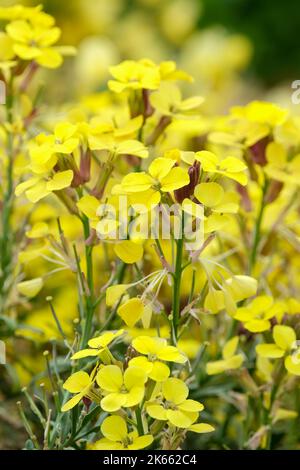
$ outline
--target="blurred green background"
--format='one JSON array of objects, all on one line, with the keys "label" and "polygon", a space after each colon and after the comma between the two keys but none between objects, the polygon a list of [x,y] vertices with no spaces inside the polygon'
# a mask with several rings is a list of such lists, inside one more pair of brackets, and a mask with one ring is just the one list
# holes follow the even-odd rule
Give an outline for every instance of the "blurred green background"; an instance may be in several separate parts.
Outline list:
[{"label": "blurred green background", "polygon": [[249,65],[249,71],[268,85],[287,79],[293,80],[300,72],[300,49],[299,44],[300,22],[300,0],[202,0],[203,8],[203,14],[199,21],[199,27],[215,24],[223,24],[229,31],[242,33],[250,39],[253,45],[254,51],[253,57]]}]

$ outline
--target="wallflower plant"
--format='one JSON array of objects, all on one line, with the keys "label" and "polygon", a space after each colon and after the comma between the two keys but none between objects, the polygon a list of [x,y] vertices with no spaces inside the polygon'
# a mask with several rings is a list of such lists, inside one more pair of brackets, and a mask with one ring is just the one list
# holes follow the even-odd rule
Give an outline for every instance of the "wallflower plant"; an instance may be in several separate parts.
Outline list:
[{"label": "wallflower plant", "polygon": [[[0,335],[7,341],[10,366],[5,369],[3,390],[18,393],[24,384],[25,400],[18,402],[19,413],[29,437],[23,448],[31,449],[118,450],[204,448],[265,449],[299,445],[299,429],[295,425],[299,411],[299,325],[300,303],[297,297],[299,281],[299,120],[275,104],[257,101],[231,109],[226,116],[206,116],[203,97],[193,96],[189,87],[192,78],[172,61],[156,63],[149,59],[127,60],[111,67],[107,89],[93,95],[94,106],[89,98],[61,107],[61,114],[41,101],[33,82],[43,67],[50,74],[63,63],[63,57],[76,54],[73,48],[57,45],[61,32],[54,19],[39,7],[16,6],[0,9],[0,77],[7,89],[6,105],[0,108],[1,212],[0,257]],[[167,222],[168,236],[159,228],[162,221]],[[47,108],[52,119],[44,119],[43,107]],[[152,225],[158,230],[149,230],[149,219]]]}]

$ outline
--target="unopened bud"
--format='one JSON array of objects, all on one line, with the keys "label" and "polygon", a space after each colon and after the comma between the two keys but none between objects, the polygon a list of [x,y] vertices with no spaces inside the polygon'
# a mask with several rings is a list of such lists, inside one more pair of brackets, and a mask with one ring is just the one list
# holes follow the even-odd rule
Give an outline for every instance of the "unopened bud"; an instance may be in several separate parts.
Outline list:
[{"label": "unopened bud", "polygon": [[263,138],[257,142],[249,148],[250,154],[254,162],[259,165],[263,167],[267,164],[266,153],[266,149],[271,140],[269,136]]},{"label": "unopened bud", "polygon": [[194,164],[189,168],[188,172],[190,180],[189,184],[179,189],[174,191],[175,198],[178,203],[182,203],[184,199],[189,198],[193,195],[195,187],[197,186],[199,180],[200,170],[200,166],[199,162],[194,162]]}]

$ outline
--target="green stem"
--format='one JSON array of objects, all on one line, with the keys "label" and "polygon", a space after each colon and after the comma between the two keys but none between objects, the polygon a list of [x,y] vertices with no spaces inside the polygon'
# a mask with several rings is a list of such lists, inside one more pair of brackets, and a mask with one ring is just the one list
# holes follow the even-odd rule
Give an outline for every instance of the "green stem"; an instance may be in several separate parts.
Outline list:
[{"label": "green stem", "polygon": [[262,193],[259,210],[254,230],[254,236],[253,240],[252,249],[250,253],[249,266],[249,274],[251,275],[252,272],[255,266],[256,261],[258,253],[258,247],[260,242],[261,234],[261,228],[263,217],[265,206],[265,197],[269,186],[269,182],[266,178],[262,189]]},{"label": "green stem", "polygon": [[[13,206],[13,160],[14,156],[13,135],[12,129],[9,129],[7,133],[7,150],[6,148],[8,163],[6,172],[7,186],[4,195],[2,213],[2,228],[0,253],[1,255],[0,264],[1,268],[0,277],[0,287],[1,311],[3,312],[5,308],[6,286],[6,282],[11,272],[12,256],[12,242],[11,217]],[[13,106],[14,102],[13,91],[13,76],[8,84],[6,106],[6,118],[11,128],[13,124]]]},{"label": "green stem", "polygon": [[[92,331],[93,316],[95,311],[94,292],[93,266],[93,247],[86,244],[85,248],[86,270],[86,279],[89,291],[86,296],[86,314],[83,320],[83,330],[81,342],[81,347],[84,348],[90,338]],[[88,217],[84,216],[82,220],[83,223],[84,235],[86,241],[90,235],[90,229]]]},{"label": "green stem", "polygon": [[144,431],[142,419],[141,411],[140,407],[137,407],[135,411],[136,418],[136,422],[139,435],[140,436],[144,435],[145,434]]},{"label": "green stem", "polygon": [[172,313],[173,318],[172,323],[172,340],[173,344],[177,345],[178,333],[178,328],[180,320],[180,296],[181,292],[182,268],[183,253],[184,245],[184,219],[182,216],[182,232],[180,238],[176,242],[176,253],[175,268],[173,278],[173,290]]}]

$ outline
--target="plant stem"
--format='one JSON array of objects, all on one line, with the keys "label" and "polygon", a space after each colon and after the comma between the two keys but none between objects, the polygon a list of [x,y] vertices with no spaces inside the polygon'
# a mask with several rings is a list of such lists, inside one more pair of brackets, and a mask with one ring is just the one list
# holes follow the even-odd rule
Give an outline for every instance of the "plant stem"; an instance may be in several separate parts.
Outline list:
[{"label": "plant stem", "polygon": [[176,242],[176,253],[175,268],[173,278],[173,290],[172,313],[173,318],[172,323],[172,340],[173,344],[177,345],[178,333],[178,328],[180,320],[180,297],[181,291],[182,267],[183,254],[184,242],[184,218],[182,215],[182,230],[180,238]]},{"label": "plant stem", "polygon": [[141,411],[140,407],[137,407],[135,411],[136,418],[137,424],[136,422],[139,435],[140,436],[144,435],[144,431],[142,419]]},{"label": "plant stem", "polygon": [[[93,247],[86,244],[85,248],[86,270],[86,278],[89,291],[86,296],[86,308],[85,317],[83,320],[83,330],[81,342],[81,347],[84,348],[90,338],[92,327],[93,317],[95,309],[94,298],[94,290],[93,267]],[[90,235],[90,230],[89,221],[87,217],[83,215],[82,223],[83,221],[84,236],[86,241]]]},{"label": "plant stem", "polygon": [[14,102],[13,91],[13,77],[11,77],[7,89],[6,112],[6,118],[10,128],[7,130],[7,160],[8,160],[6,173],[7,185],[4,195],[2,211],[2,228],[0,254],[0,294],[1,302],[0,307],[2,312],[4,312],[5,306],[5,300],[8,289],[6,285],[7,280],[10,274],[12,262],[12,242],[11,219],[13,204],[13,161],[14,157],[13,132],[12,128],[13,122],[13,106]]},{"label": "plant stem", "polygon": [[251,275],[255,265],[258,253],[258,248],[260,240],[261,234],[261,228],[263,217],[265,206],[265,197],[269,186],[269,182],[268,179],[265,179],[264,184],[262,189],[262,193],[259,210],[254,230],[254,236],[253,240],[252,249],[250,253],[249,266],[249,274]]}]

